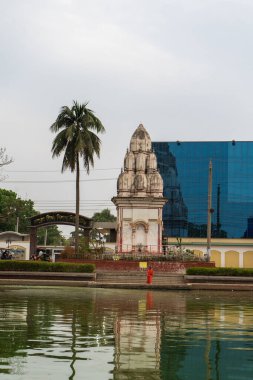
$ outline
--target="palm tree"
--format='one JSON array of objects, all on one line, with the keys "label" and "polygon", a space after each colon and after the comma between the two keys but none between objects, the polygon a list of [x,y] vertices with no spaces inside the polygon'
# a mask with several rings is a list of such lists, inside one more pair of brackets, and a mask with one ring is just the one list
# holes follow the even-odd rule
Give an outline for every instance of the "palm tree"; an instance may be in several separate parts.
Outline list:
[{"label": "palm tree", "polygon": [[80,104],[76,101],[73,101],[73,106],[70,108],[66,106],[63,106],[56,120],[50,128],[52,132],[58,132],[53,142],[52,149],[53,158],[59,156],[62,152],[64,155],[62,165],[62,172],[69,168],[72,172],[76,171],[76,208],[75,231],[75,252],[78,253],[79,249],[79,219],[80,197],[80,161],[82,161],[87,174],[89,174],[90,168],[94,166],[94,157],[95,153],[99,158],[100,152],[100,146],[101,142],[96,133],[102,133],[106,131],[100,120],[94,115],[93,111],[87,108],[88,103]]}]

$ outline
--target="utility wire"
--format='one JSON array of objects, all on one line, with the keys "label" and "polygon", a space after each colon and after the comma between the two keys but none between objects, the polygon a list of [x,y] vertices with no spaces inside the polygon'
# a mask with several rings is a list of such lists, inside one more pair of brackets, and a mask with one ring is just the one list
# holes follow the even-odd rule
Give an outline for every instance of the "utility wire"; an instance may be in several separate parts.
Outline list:
[{"label": "utility wire", "polygon": [[[45,181],[39,180],[13,180],[9,181],[5,181],[3,182],[8,184],[17,183],[32,183],[36,184],[57,183],[70,183],[77,182],[74,180],[43,180]],[[80,180],[80,182],[91,182],[108,181],[113,181],[118,179],[116,178],[105,178],[103,179],[92,179]]]},{"label": "utility wire", "polygon": [[[50,172],[54,173],[56,172],[61,173],[61,169],[57,170],[3,170],[7,173],[50,173]],[[93,171],[99,171],[116,170],[121,170],[121,168],[98,168],[96,169],[90,169]],[[80,169],[80,172],[86,172],[86,170],[82,169]],[[68,172],[67,170],[66,173]]]}]

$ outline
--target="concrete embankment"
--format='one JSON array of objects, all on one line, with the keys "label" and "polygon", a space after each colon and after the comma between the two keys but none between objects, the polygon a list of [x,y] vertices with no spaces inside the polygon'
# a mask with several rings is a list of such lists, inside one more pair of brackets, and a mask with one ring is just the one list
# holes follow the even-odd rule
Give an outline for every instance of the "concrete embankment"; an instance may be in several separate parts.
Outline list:
[{"label": "concrete embankment", "polygon": [[0,271],[0,285],[16,285],[47,286],[89,286],[89,283],[94,283],[96,280],[96,273],[73,273],[51,272],[33,272],[11,271]]},{"label": "concrete embankment", "polygon": [[253,291],[253,277],[249,277],[227,276],[212,276],[190,275],[185,275],[184,278],[185,281],[192,290],[228,290],[233,291],[231,290],[237,291],[241,290],[246,291]]},{"label": "concrete embankment", "polygon": [[118,272],[98,271],[95,273],[67,273],[35,272],[16,272],[0,272],[0,285],[38,286],[68,286],[81,287],[104,288],[132,289],[173,290],[208,290],[253,291],[253,278],[247,277],[211,276],[189,276],[178,273],[155,273],[152,284],[146,284],[146,273],[140,271],[132,272]]}]

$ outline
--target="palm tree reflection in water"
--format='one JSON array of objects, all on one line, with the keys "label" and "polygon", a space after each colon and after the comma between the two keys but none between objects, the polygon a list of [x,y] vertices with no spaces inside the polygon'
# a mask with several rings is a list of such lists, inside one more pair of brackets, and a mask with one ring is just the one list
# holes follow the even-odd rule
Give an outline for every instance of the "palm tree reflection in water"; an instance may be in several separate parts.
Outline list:
[{"label": "palm tree reflection in water", "polygon": [[72,339],[71,348],[72,356],[72,360],[70,364],[70,367],[72,371],[71,377],[70,375],[69,380],[74,380],[74,377],[76,372],[74,366],[74,365],[76,361],[76,311],[74,307],[73,311],[72,326]]}]

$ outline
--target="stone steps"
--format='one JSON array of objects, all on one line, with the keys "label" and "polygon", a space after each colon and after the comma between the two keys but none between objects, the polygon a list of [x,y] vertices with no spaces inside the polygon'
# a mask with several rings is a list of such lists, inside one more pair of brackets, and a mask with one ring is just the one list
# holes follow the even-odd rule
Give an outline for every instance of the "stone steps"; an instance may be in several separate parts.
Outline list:
[{"label": "stone steps", "polygon": [[[60,286],[64,285],[67,286],[72,286],[109,287],[144,288],[148,286],[146,272],[136,271],[98,271],[95,273],[90,274],[82,273],[72,273],[30,272],[0,272],[0,284],[3,285],[26,285],[53,286],[51,285]],[[159,288],[164,287],[185,287],[186,285],[183,274],[156,272],[153,277],[152,285]]]},{"label": "stone steps", "polygon": [[[132,284],[146,284],[147,280],[146,273],[138,272],[97,272],[96,281],[98,283],[106,283],[123,284],[123,283],[127,284],[131,283]],[[184,275],[180,274],[174,274],[156,273],[153,277],[152,285],[172,285],[185,284],[184,279]]]}]

